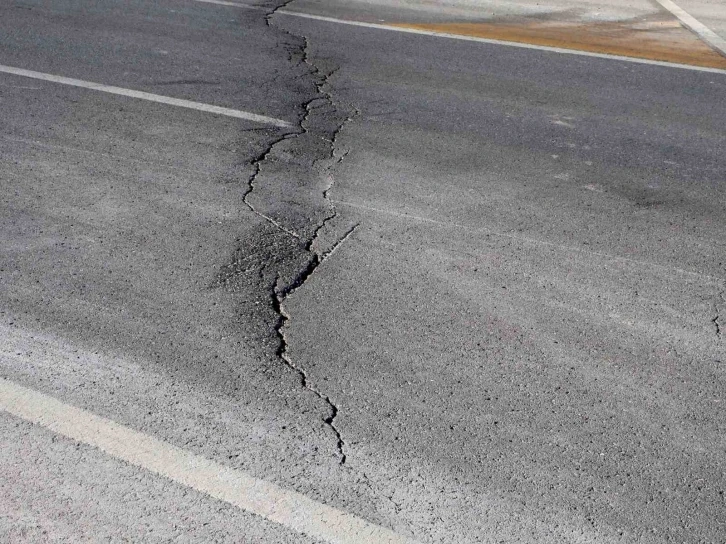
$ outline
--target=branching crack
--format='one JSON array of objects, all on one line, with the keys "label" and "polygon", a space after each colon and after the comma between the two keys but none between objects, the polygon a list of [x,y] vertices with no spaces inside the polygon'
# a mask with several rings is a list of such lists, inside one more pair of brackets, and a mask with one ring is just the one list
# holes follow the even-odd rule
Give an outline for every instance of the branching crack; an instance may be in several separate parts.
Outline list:
[{"label": "branching crack", "polygon": [[[331,196],[335,183],[334,169],[348,156],[348,151],[340,152],[338,138],[345,126],[360,116],[360,111],[335,102],[330,91],[330,80],[339,68],[324,73],[309,57],[309,39],[280,29],[302,45],[288,43],[284,44],[289,60],[307,66],[307,73],[292,78],[311,77],[316,91],[315,96],[299,106],[304,110],[296,128],[275,138],[261,153],[250,162],[253,169],[243,199],[251,211],[273,226],[276,231],[283,234],[280,238],[290,243],[289,236],[296,242],[289,244],[275,242],[275,237],[262,237],[258,240],[265,247],[256,247],[253,239],[252,252],[240,249],[234,262],[222,270],[218,279],[219,284],[232,285],[235,277],[255,271],[258,276],[255,282],[267,292],[272,321],[266,321],[276,336],[276,357],[298,376],[300,385],[311,392],[324,403],[327,409],[323,422],[335,436],[338,464],[357,475],[357,481],[376,495],[376,490],[365,472],[356,471],[347,463],[347,447],[337,423],[340,410],[337,404],[310,381],[307,370],[299,365],[290,355],[286,328],[291,318],[284,305],[293,293],[306,284],[315,273],[353,234],[360,225],[356,223],[327,247],[320,244],[321,236],[339,215]],[[318,151],[319,158],[312,160],[311,170],[322,167],[321,171],[327,178],[328,184],[321,193],[327,212],[319,215],[317,224],[311,229],[299,226],[299,232],[257,209],[249,198],[255,190],[265,163],[272,159],[276,146],[289,139],[314,135],[320,131],[319,136],[326,144],[327,153]],[[294,0],[288,0],[266,14],[265,21],[268,26],[273,26],[271,19],[275,12]],[[402,507],[391,495],[385,495],[394,512],[399,512]],[[298,263],[292,281],[286,266],[291,262]],[[319,121],[324,121],[336,120],[321,131]],[[270,328],[265,328],[264,338],[270,339]],[[341,111],[353,112],[343,118]],[[266,84],[274,84],[277,77]]]},{"label": "branching crack", "polygon": [[281,142],[289,138],[299,136],[299,132],[287,133],[275,139],[257,156],[250,163],[253,168],[253,172],[248,179],[248,186],[242,197],[244,204],[254,213],[285,233],[299,240],[301,238],[299,234],[283,225],[273,218],[256,209],[253,204],[249,201],[249,197],[254,190],[256,181],[261,171],[261,165],[265,162],[275,146]]},{"label": "branching crack", "polygon": [[[286,299],[308,281],[316,271],[358,228],[359,223],[349,229],[327,250],[317,248],[316,243],[321,232],[338,214],[333,203],[328,196],[335,182],[331,170],[345,158],[347,151],[336,158],[336,140],[343,127],[357,116],[358,111],[337,124],[321,137],[329,146],[328,156],[313,161],[312,168],[320,161],[329,161],[327,172],[329,182],[322,195],[329,211],[315,227],[312,234],[302,234],[289,227],[259,209],[249,200],[259,180],[265,163],[270,160],[276,146],[287,140],[309,134],[315,127],[311,124],[313,115],[334,115],[338,108],[327,88],[329,79],[336,71],[324,74],[309,57],[309,42],[307,37],[295,35],[283,30],[296,40],[302,40],[302,44],[297,46],[285,44],[291,60],[295,57],[308,68],[308,77],[312,77],[315,88],[315,96],[301,105],[303,113],[297,127],[293,130],[280,135],[270,142],[250,163],[253,170],[249,177],[243,201],[252,212],[286,235],[294,238],[300,242],[299,248],[307,253],[307,261],[292,280],[282,278],[278,270],[270,290],[270,304],[277,317],[274,327],[278,342],[276,356],[298,375],[302,387],[310,391],[325,403],[328,412],[323,421],[336,436],[339,465],[345,465],[347,459],[344,440],[336,424],[339,408],[329,397],[310,383],[306,370],[298,365],[289,355],[285,327],[291,318],[285,307]],[[282,3],[265,15],[265,21],[268,26],[273,26],[271,19],[275,12],[289,4],[291,0]],[[264,282],[265,264],[260,271],[260,281]]]},{"label": "branching crack", "polygon": [[[288,139],[297,137],[305,132],[303,122],[308,116],[307,104],[305,117],[297,130],[284,133],[271,141],[266,148],[250,161],[253,171],[248,180],[248,186],[244,194],[242,199],[244,203],[252,212],[271,224],[276,228],[293,237],[299,240],[301,236],[293,230],[286,227],[273,218],[256,209],[253,204],[249,201],[249,197],[254,190],[256,181],[261,171],[262,164],[266,161],[276,145]],[[284,8],[294,0],[288,0],[279,4],[274,8],[266,13],[264,18],[266,26],[272,27],[271,19],[275,12]]]},{"label": "branching crack", "polygon": [[345,451],[345,443],[340,432],[335,423],[335,419],[339,412],[337,405],[326,395],[309,382],[307,372],[293,361],[287,353],[288,343],[284,330],[287,322],[291,319],[284,306],[285,300],[298,289],[304,285],[315,272],[334,252],[342,244],[352,235],[359,225],[358,223],[350,229],[333,245],[331,249],[321,256],[314,254],[303,271],[290,283],[286,285],[281,285],[279,275],[276,279],[272,295],[272,305],[279,317],[275,329],[279,339],[277,354],[285,363],[289,367],[299,375],[301,385],[312,392],[327,405],[330,414],[323,420],[331,429],[336,436],[339,459],[339,464],[344,465],[347,459]]},{"label": "branching crack", "polygon": [[[332,173],[333,168],[342,162],[348,154],[348,149],[336,158],[335,152],[339,135],[346,125],[351,122],[360,115],[360,111],[356,108],[352,114],[348,115],[337,127],[333,132],[329,140],[330,146],[330,153],[327,159],[330,162],[327,168],[327,177],[329,181],[328,185],[322,194],[323,198],[328,204],[331,212],[318,224],[311,238],[306,247],[306,250],[316,252],[315,244],[318,239],[319,233],[326,227],[329,222],[337,217],[338,213],[334,203],[330,198],[330,193],[333,188],[335,183],[335,179]],[[322,75],[318,67],[310,61],[308,53],[309,47],[309,43],[307,37],[303,37],[304,41],[303,58],[303,62],[308,65],[315,74],[319,76],[316,80],[316,89],[319,95],[323,96],[330,105],[335,107],[336,105],[331,94],[327,89],[330,80],[340,68],[336,68],[325,75]]]}]

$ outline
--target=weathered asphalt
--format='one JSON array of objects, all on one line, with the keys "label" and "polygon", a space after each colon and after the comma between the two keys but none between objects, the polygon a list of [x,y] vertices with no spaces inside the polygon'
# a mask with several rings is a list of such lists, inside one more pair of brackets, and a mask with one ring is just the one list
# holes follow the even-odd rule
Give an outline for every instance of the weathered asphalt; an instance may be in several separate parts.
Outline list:
[{"label": "weathered asphalt", "polygon": [[[426,542],[719,542],[726,533],[723,316],[726,311],[725,75],[349,27],[255,10],[192,2],[18,1],[0,7],[0,64],[256,112],[293,123],[288,130],[4,74],[0,75],[2,179],[2,377]],[[78,539],[303,542],[307,539],[4,415],[1,533],[12,540]]]}]

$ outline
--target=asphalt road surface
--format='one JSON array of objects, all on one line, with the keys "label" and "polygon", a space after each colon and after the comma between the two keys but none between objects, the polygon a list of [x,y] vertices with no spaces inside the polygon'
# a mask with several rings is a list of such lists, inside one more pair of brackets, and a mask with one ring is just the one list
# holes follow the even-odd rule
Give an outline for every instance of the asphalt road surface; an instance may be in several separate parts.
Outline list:
[{"label": "asphalt road surface", "polygon": [[[0,243],[0,540],[8,542],[306,542],[718,543],[726,536],[726,73],[432,36],[299,17],[294,6],[183,0],[9,0],[0,4]],[[320,15],[326,3],[310,2]]]}]

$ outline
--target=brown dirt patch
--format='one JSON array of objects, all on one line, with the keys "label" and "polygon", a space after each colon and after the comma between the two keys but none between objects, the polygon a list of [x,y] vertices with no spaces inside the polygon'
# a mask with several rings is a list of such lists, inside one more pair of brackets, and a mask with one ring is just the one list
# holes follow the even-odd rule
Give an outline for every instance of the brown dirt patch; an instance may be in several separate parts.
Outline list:
[{"label": "brown dirt patch", "polygon": [[699,66],[726,69],[726,58],[713,50],[675,20],[640,20],[607,23],[542,21],[526,22],[436,23],[390,23],[391,26],[522,43],[609,54]]}]

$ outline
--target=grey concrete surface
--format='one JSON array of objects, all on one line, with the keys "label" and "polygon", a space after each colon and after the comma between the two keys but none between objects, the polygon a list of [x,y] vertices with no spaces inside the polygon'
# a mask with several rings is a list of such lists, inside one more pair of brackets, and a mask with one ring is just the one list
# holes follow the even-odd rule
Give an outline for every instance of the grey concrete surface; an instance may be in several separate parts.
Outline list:
[{"label": "grey concrete surface", "polygon": [[[0,6],[0,63],[250,111],[294,122],[288,133],[239,120],[0,74],[2,169],[0,375],[229,466],[238,468],[424,542],[719,542],[726,533],[723,316],[726,311],[725,76],[336,25],[274,14],[272,3],[253,10],[183,0],[158,2],[70,0],[56,2],[18,0]],[[286,531],[15,419],[4,417],[2,529],[11,539],[89,540],[306,541]]]},{"label": "grey concrete surface", "polygon": [[722,38],[726,39],[726,4],[717,0],[681,0],[678,4],[679,6],[706,26]]}]

